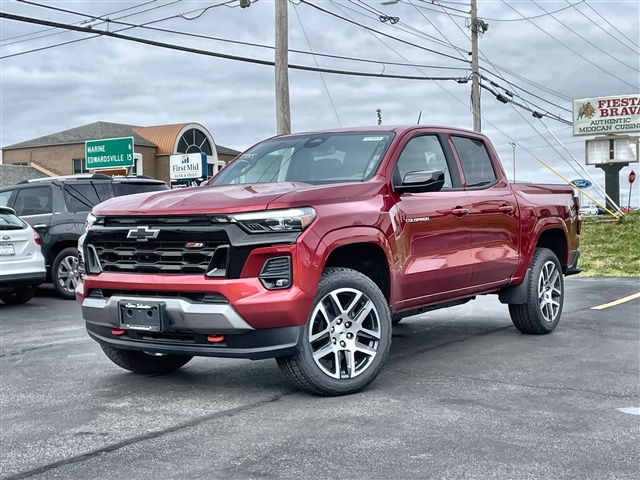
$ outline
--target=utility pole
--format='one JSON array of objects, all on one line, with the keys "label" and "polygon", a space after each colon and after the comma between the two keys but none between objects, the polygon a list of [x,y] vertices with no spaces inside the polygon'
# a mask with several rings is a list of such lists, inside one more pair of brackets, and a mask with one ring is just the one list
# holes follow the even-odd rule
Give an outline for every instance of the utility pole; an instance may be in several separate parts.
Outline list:
[{"label": "utility pole", "polygon": [[473,130],[477,132],[481,132],[481,118],[480,93],[478,63],[478,28],[477,5],[477,0],[471,0],[471,37],[472,49],[471,53],[472,57],[472,88],[471,93],[473,120]]},{"label": "utility pole", "polygon": [[291,133],[288,70],[288,0],[275,0],[275,83],[277,134],[279,135]]}]

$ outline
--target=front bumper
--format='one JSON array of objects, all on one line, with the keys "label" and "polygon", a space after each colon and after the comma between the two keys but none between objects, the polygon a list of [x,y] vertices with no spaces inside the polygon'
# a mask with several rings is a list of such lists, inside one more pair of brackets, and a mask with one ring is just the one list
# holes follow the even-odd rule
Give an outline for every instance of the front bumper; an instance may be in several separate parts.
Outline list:
[{"label": "front bumper", "polygon": [[102,345],[128,350],[144,351],[151,353],[233,358],[244,358],[255,360],[280,357],[296,354],[299,350],[299,344],[304,330],[303,326],[246,331],[242,333],[225,335],[224,341],[216,343],[209,343],[205,334],[182,332],[172,332],[154,333],[129,330],[122,335],[112,335],[110,327],[87,323],[86,327],[89,336]]}]

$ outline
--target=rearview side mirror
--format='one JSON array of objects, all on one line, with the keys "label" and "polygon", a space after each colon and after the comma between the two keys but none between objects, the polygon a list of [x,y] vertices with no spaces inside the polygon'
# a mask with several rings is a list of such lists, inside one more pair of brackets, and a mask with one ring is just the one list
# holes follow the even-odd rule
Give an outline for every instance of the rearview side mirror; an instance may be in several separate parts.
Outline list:
[{"label": "rearview side mirror", "polygon": [[432,171],[412,171],[406,173],[400,185],[394,185],[394,191],[401,194],[404,193],[414,193],[435,192],[441,190],[445,182],[444,172],[439,170]]}]

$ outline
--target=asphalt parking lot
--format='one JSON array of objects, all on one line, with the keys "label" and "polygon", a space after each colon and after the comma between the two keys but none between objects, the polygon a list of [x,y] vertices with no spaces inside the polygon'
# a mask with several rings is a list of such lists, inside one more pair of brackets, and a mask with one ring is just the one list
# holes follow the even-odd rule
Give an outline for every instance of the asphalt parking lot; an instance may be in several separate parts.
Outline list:
[{"label": "asphalt parking lot", "polygon": [[159,376],[134,375],[114,366],[85,333],[78,304],[56,298],[52,290],[44,288],[30,303],[22,306],[0,305],[0,474],[2,478],[141,479],[245,479],[294,478],[411,479],[415,478],[584,479],[640,478],[640,311],[640,298],[598,310],[591,308],[640,292],[640,278],[566,278],[567,294],[563,316],[557,331],[547,336],[523,336],[512,326],[507,309],[493,297],[484,297],[465,305],[403,320],[394,330],[390,358],[378,379],[362,393],[340,398],[322,398],[294,389],[271,360],[255,362],[240,360],[197,358],[175,373]]}]

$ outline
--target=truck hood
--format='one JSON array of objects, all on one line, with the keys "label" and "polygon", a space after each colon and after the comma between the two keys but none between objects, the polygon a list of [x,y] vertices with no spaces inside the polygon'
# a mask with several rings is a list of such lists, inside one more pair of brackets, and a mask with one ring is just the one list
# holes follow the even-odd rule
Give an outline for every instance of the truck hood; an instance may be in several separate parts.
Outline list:
[{"label": "truck hood", "polygon": [[[313,185],[305,183],[293,183],[289,182],[268,184],[204,186],[168,191],[153,192],[112,198],[94,207],[93,212],[97,215],[174,215],[224,213],[235,213],[247,211],[257,211],[267,209],[270,203],[287,194],[295,194],[288,198],[295,199],[295,203],[304,202],[307,195],[303,192],[309,192],[309,204],[322,197],[325,203],[331,198],[344,199],[346,192],[353,192],[354,184],[328,185]],[[359,191],[366,184],[358,183]],[[371,190],[370,185],[366,190]]]}]

